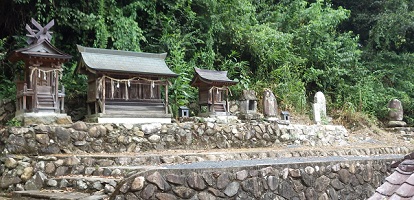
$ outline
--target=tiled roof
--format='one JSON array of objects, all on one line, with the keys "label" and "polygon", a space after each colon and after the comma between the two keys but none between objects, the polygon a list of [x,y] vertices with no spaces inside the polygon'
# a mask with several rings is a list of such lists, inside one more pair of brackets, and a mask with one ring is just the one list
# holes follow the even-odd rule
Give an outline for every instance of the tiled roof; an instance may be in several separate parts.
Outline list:
[{"label": "tiled roof", "polygon": [[79,51],[82,57],[81,61],[84,66],[91,69],[93,71],[105,71],[126,73],[130,73],[150,75],[155,75],[171,77],[176,77],[177,75],[169,69],[165,62],[166,53],[159,54],[153,53],[146,53],[126,51],[94,48],[85,47],[77,45]]},{"label": "tiled roof", "polygon": [[72,58],[73,57],[63,52],[52,45],[49,41],[45,40],[42,41],[42,42],[30,45],[26,47],[13,51],[8,57],[10,61],[14,62],[28,56],[38,57],[49,58],[66,60],[66,61]]},{"label": "tiled roof", "polygon": [[238,83],[232,80],[227,77],[227,71],[205,70],[207,69],[194,68],[195,70],[194,79],[193,77],[192,85],[194,86],[198,84],[196,83],[200,81],[202,82],[214,85],[233,85]]},{"label": "tiled roof", "polygon": [[413,153],[406,156],[403,161],[398,162],[398,166],[394,172],[389,176],[385,180],[385,181],[381,186],[377,188],[373,196],[368,199],[371,200],[414,200],[414,158],[411,156],[414,156],[414,153]]},{"label": "tiled roof", "polygon": [[201,77],[205,79],[210,81],[225,82],[234,82],[228,78],[227,75],[227,71],[222,71],[210,70],[195,68],[195,72]]}]

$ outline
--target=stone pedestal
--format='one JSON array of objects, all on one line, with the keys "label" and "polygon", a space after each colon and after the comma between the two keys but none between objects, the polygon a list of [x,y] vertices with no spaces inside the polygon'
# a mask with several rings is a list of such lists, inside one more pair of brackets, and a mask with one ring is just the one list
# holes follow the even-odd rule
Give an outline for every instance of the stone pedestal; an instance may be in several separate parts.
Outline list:
[{"label": "stone pedestal", "polygon": [[402,127],[406,126],[406,122],[402,121],[390,121],[387,123],[387,127]]},{"label": "stone pedestal", "polygon": [[19,115],[18,116],[17,114],[16,119],[23,122],[22,125],[26,126],[31,125],[37,124],[52,125],[59,125],[72,124],[72,122],[71,117],[66,114],[48,113],[24,113]]},{"label": "stone pedestal", "polygon": [[388,116],[389,121],[387,124],[388,127],[401,127],[406,126],[406,122],[402,121],[403,119],[403,107],[401,101],[400,101],[397,99],[392,99],[388,104],[388,111],[389,109]]}]

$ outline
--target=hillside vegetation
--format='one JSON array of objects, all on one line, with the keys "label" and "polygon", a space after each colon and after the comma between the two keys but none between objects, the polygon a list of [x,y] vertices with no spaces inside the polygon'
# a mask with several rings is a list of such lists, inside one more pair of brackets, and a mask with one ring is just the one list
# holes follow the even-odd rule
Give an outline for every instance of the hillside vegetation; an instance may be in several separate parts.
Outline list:
[{"label": "hillside vegetation", "polygon": [[353,116],[370,116],[374,119],[386,120],[387,102],[395,97],[403,101],[406,122],[414,124],[414,65],[414,1],[406,0],[363,0],[357,1],[339,0],[134,0],[8,0],[0,2],[0,70],[0,98],[14,98],[14,80],[23,67],[22,63],[12,64],[4,59],[8,52],[25,46],[25,24],[30,22],[31,17],[44,24],[55,18],[55,25],[52,29],[53,33],[53,45],[74,56],[70,63],[65,64],[65,74],[63,78],[68,101],[77,101],[86,95],[86,77],[74,73],[79,55],[76,50],[76,44],[93,47],[148,52],[168,52],[167,65],[180,76],[172,81],[172,86],[169,92],[174,111],[178,106],[196,102],[196,90],[189,85],[194,67],[229,71],[230,78],[238,80],[239,84],[231,88],[234,100],[238,98],[242,89],[252,89],[261,94],[264,88],[270,88],[275,94],[282,109],[305,115],[310,112],[313,95],[318,91],[323,91],[329,104],[328,110],[332,116],[345,120],[359,119]]}]

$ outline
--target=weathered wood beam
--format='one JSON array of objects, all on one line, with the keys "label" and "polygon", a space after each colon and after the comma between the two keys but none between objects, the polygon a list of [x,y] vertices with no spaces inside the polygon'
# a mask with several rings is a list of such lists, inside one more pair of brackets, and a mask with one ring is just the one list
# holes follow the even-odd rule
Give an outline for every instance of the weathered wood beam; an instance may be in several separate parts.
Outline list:
[{"label": "weathered wood beam", "polygon": [[168,114],[169,98],[168,100],[168,85],[169,84],[165,85],[165,114]]},{"label": "weathered wood beam", "polygon": [[37,91],[38,93],[37,88],[38,73],[37,69],[33,74],[32,80],[33,80],[32,84],[34,95],[33,94],[32,104],[32,108],[34,112],[38,112],[37,106],[38,98]]},{"label": "weathered wood beam", "polygon": [[[102,105],[101,110],[102,108],[102,113],[105,114],[105,104],[106,106],[105,102],[106,98],[105,99],[106,91],[106,85],[105,87],[106,83],[106,79],[104,76],[102,80],[102,85],[103,89],[102,90],[103,94],[102,95]],[[96,109],[96,113],[98,113],[97,111]]]}]

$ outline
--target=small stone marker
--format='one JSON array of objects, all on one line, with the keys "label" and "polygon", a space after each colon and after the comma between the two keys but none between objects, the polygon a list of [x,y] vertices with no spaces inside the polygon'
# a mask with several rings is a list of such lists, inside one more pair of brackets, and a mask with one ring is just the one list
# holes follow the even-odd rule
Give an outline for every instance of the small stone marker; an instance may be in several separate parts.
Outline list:
[{"label": "small stone marker", "polygon": [[404,126],[407,124],[403,121],[403,109],[401,101],[400,101],[397,99],[392,99],[388,104],[388,108],[389,112],[388,113],[389,122],[388,123],[388,127],[399,127]]},{"label": "small stone marker", "polygon": [[403,119],[403,109],[401,101],[400,101],[397,99],[393,99],[388,103],[389,113],[389,120],[392,121],[402,121]]},{"label": "small stone marker", "polygon": [[314,99],[313,109],[314,119],[316,124],[321,124],[322,122],[322,120],[327,120],[326,109],[326,101],[325,97],[323,93],[319,91],[315,94]]},{"label": "small stone marker", "polygon": [[257,110],[257,101],[256,92],[253,90],[243,90],[243,94],[241,98],[240,105],[240,111],[244,113],[255,113]]},{"label": "small stone marker", "polygon": [[275,119],[278,115],[278,106],[277,101],[273,93],[270,89],[266,89],[264,90],[263,101],[263,113],[265,117],[275,117]]},{"label": "small stone marker", "polygon": [[253,90],[243,90],[243,94],[239,102],[240,102],[240,112],[238,116],[240,119],[247,120],[253,120],[261,118],[261,114],[259,113],[257,113],[257,101],[256,92]]}]

